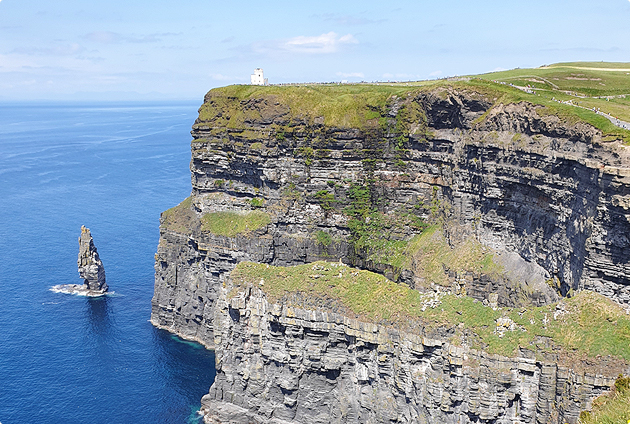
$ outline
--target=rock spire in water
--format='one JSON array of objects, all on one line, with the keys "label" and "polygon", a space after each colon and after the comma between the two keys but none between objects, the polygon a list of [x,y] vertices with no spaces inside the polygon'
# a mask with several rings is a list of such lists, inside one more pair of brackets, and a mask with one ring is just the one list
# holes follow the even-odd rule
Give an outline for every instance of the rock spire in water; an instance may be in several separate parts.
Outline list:
[{"label": "rock spire in water", "polygon": [[106,292],[108,289],[105,279],[105,273],[104,268],[99,256],[89,229],[82,225],[79,241],[78,269],[80,277],[84,279],[84,288],[91,291]]}]

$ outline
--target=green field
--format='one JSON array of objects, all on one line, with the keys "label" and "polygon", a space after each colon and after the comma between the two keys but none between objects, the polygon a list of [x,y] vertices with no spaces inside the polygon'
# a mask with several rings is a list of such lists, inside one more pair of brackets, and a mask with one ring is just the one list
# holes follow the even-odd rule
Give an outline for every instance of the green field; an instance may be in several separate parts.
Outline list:
[{"label": "green field", "polygon": [[573,100],[575,104],[588,108],[597,108],[622,120],[630,123],[630,63],[592,62],[572,62],[570,63],[560,63],[532,69],[516,69],[473,76],[482,80],[502,82],[522,87],[530,86],[536,90],[536,95],[542,98],[549,99],[553,98],[564,101]]},{"label": "green field", "polygon": [[[211,93],[213,104],[205,103],[200,109],[200,121],[213,121],[215,125],[222,124],[228,128],[238,128],[247,118],[260,118],[265,112],[272,113],[283,110],[274,108],[276,103],[289,107],[291,119],[306,119],[310,121],[317,117],[323,117],[325,124],[330,126],[363,128],[371,124],[377,126],[385,105],[392,95],[400,96],[410,91],[408,87],[389,85],[323,85],[285,86],[266,86],[236,85],[213,89]],[[258,110],[241,108],[240,101],[248,99],[267,99],[268,108],[258,104]]]},{"label": "green field", "polygon": [[[200,109],[200,124],[210,122],[216,127],[236,129],[243,128],[246,121],[282,114],[290,126],[297,122],[314,123],[317,118],[322,119],[324,125],[343,128],[378,129],[387,115],[387,106],[394,98],[405,99],[423,92],[449,87],[481,95],[495,104],[509,104],[523,101],[545,106],[547,114],[556,114],[571,124],[582,120],[598,128],[608,137],[622,139],[630,144],[630,131],[618,128],[603,116],[595,114],[591,109],[595,108],[630,123],[630,63],[586,62],[570,63],[561,63],[533,69],[517,69],[453,79],[402,83],[342,84],[323,84],[280,86],[264,86],[236,85],[213,89],[208,94],[208,100]],[[242,101],[257,100],[257,108],[243,108]],[[531,87],[536,93],[528,93],[519,88]],[[278,127],[279,138],[288,127]],[[571,100],[574,105],[559,103]]]},{"label": "green field", "polygon": [[609,63],[605,62],[587,63],[561,63],[533,69],[517,69],[475,76],[482,79],[511,83],[520,86],[531,86],[538,89],[559,92],[568,92],[581,96],[593,97],[598,96],[607,96],[630,95],[630,63]]}]

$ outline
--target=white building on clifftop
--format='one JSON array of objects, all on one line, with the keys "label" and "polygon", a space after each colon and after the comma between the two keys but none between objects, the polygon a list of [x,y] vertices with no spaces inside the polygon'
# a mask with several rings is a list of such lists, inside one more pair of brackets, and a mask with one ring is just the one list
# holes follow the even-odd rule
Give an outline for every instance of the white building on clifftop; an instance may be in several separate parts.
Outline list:
[{"label": "white building on clifftop", "polygon": [[250,78],[251,82],[251,85],[268,85],[268,79],[264,77],[262,68],[256,68]]}]

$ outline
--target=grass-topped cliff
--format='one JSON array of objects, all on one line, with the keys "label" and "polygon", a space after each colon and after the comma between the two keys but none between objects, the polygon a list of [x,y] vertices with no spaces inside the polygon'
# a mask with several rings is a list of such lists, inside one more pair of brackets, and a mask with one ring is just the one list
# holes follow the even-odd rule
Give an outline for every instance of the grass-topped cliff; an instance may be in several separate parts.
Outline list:
[{"label": "grass-topped cliff", "polygon": [[[425,93],[447,88],[473,93],[494,105],[524,102],[542,106],[538,111],[540,115],[556,115],[568,123],[585,122],[598,128],[606,139],[620,138],[630,143],[630,131],[615,126],[608,118],[594,112],[593,108],[630,123],[630,64],[595,62],[581,63],[577,62],[551,65],[533,69],[519,69],[454,79],[403,83],[341,84],[298,85],[294,86],[266,86],[234,85],[211,90],[206,97],[206,101],[200,109],[198,125],[210,122],[234,129],[242,128],[245,122],[270,116],[284,115],[283,122],[276,129],[281,138],[283,132],[302,122],[319,123],[330,127],[374,129],[384,125],[390,103]],[[240,102],[248,100],[255,101],[259,107],[243,109]],[[407,114],[418,113],[410,109]]]},{"label": "grass-topped cliff", "polygon": [[454,329],[450,342],[454,344],[462,343],[460,338],[465,334],[471,346],[490,352],[513,357],[521,346],[541,352],[555,353],[579,366],[579,360],[609,355],[619,358],[619,365],[630,362],[630,318],[622,307],[600,295],[585,291],[555,304],[532,308],[492,308],[455,290],[421,293],[404,285],[391,282],[379,274],[353,268],[340,263],[318,262],[292,267],[278,267],[242,261],[231,274],[235,294],[240,286],[256,286],[266,292],[269,300],[307,309],[336,310],[369,322],[391,324],[412,332],[423,327],[428,333],[438,328]]},{"label": "grass-topped cliff", "polygon": [[[156,256],[156,281],[151,320],[156,325],[213,346],[222,327],[250,325],[223,310],[226,293],[235,306],[248,301],[238,290],[249,285],[264,290],[269,301],[306,310],[336,312],[355,319],[346,322],[387,331],[394,329],[425,335],[428,345],[445,345],[494,361],[489,353],[534,361],[532,351],[538,353],[540,375],[527,374],[526,379],[551,378],[560,389],[537,382],[548,399],[563,391],[558,411],[564,410],[572,423],[630,362],[630,319],[620,304],[630,304],[630,239],[630,172],[629,131],[616,126],[596,109],[627,119],[624,91],[630,92],[630,80],[621,64],[595,70],[590,64],[564,64],[541,68],[418,83],[269,86],[229,86],[209,91],[192,130],[191,197],[162,215],[160,244]],[[523,403],[515,397],[506,417],[524,411],[533,418],[538,404],[523,393]],[[279,326],[272,336],[303,343],[294,328]],[[235,333],[235,340],[223,340],[217,350],[229,356],[244,339]],[[564,386],[566,375],[551,376],[556,357],[560,368],[570,369],[571,387]],[[581,373],[605,376],[578,382]],[[317,331],[309,340],[328,344]],[[501,415],[493,412],[474,412],[488,418]],[[539,421],[548,422],[551,405]],[[451,408],[466,408],[453,398]],[[245,292],[260,297],[260,290]],[[496,390],[507,390],[499,381]],[[297,403],[291,397],[286,408]]]},{"label": "grass-topped cliff", "polygon": [[606,393],[593,401],[593,407],[591,411],[583,411],[580,416],[580,424],[625,424],[630,422],[630,377],[623,377],[621,374],[617,379],[610,393]]}]

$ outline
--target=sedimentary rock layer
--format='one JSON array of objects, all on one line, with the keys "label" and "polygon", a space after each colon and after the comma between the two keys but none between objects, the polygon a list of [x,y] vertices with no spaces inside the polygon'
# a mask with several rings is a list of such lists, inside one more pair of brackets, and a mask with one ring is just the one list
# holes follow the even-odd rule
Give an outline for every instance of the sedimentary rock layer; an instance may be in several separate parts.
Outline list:
[{"label": "sedimentary rock layer", "polygon": [[[423,92],[392,101],[385,112],[385,128],[329,128],[318,117],[294,116],[272,96],[242,100],[210,91],[193,130],[191,171],[193,188],[188,220],[183,227],[163,225],[156,261],[156,284],[152,315],[155,324],[210,343],[212,307],[217,287],[236,263],[244,259],[280,265],[292,265],[330,258],[379,272],[391,278],[420,288],[427,282],[410,266],[399,270],[354,246],[346,207],[354,202],[351,189],[365,187],[376,210],[399,221],[402,212],[428,220],[440,218],[451,241],[472,235],[488,247],[517,254],[543,278],[554,283],[562,294],[572,289],[590,289],[627,304],[630,299],[630,213],[630,175],[627,147],[614,143],[602,144],[599,131],[585,124],[565,124],[557,116],[539,114],[539,108],[524,103],[492,106],[491,100],[476,93],[446,89],[436,92]],[[256,231],[228,237],[201,231],[200,216],[219,211],[244,212],[259,208],[270,214],[272,223]],[[546,284],[523,289],[534,304],[543,304],[558,298]],[[417,122],[406,122],[404,137],[395,130],[403,105],[413,105],[423,113]],[[482,279],[471,279],[469,291],[483,297],[500,286]],[[417,232],[411,225],[383,228],[394,239],[407,239]],[[231,109],[247,116],[234,124],[229,115]],[[500,295],[499,303],[509,304],[515,290]],[[316,238],[321,231],[332,240],[326,245]],[[204,112],[204,107],[217,113]]]},{"label": "sedimentary rock layer", "polygon": [[[365,106],[365,119],[361,125],[331,125],[327,118],[297,111],[276,95],[240,96],[227,90],[209,92],[192,131],[192,197],[163,215],[156,261],[156,278],[151,319],[153,324],[217,349],[217,380],[204,404],[222,420],[233,418],[239,422],[330,422],[322,418],[330,414],[334,422],[575,422],[579,411],[611,381],[582,375],[547,361],[533,359],[527,351],[512,359],[492,357],[468,348],[456,349],[443,340],[425,341],[382,327],[366,329],[339,316],[315,317],[269,305],[256,293],[239,305],[228,306],[220,300],[231,270],[242,260],[281,265],[294,265],[322,259],[340,261],[377,272],[422,291],[431,288],[419,256],[394,261],[396,243],[406,243],[423,230],[418,222],[440,225],[450,245],[473,239],[503,258],[500,277],[447,268],[448,277],[463,284],[468,293],[482,301],[495,292],[500,305],[542,305],[574,290],[589,289],[626,304],[630,303],[630,172],[627,147],[615,142],[604,142],[598,129],[545,113],[544,108],[525,103],[505,105],[490,95],[462,88],[421,89],[390,98],[383,107]],[[234,212],[237,220],[254,210],[268,214],[268,224],[230,233],[210,228],[217,212]]]},{"label": "sedimentary rock layer", "polygon": [[106,292],[108,289],[106,282],[104,267],[100,259],[89,229],[82,225],[79,240],[78,269],[80,276],[84,281],[84,289],[93,292]]},{"label": "sedimentary rock layer", "polygon": [[452,345],[445,341],[427,337],[420,328],[410,334],[392,328],[350,319],[338,314],[298,309],[267,302],[265,295],[259,288],[248,288],[229,299],[224,291],[215,310],[217,375],[209,394],[201,400],[206,423],[323,423],[475,423],[484,422],[505,423],[576,423],[581,410],[589,408],[592,399],[610,387],[615,378],[578,373],[557,364],[556,358],[536,359],[534,352],[522,349],[517,358],[506,358]]}]

